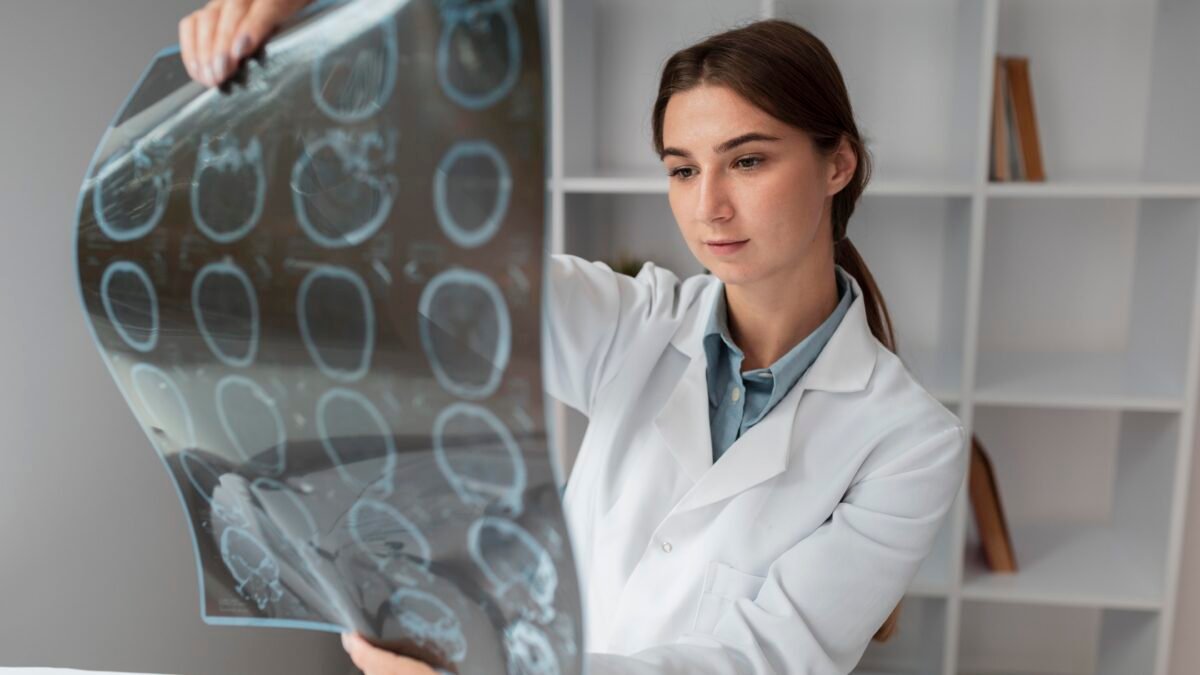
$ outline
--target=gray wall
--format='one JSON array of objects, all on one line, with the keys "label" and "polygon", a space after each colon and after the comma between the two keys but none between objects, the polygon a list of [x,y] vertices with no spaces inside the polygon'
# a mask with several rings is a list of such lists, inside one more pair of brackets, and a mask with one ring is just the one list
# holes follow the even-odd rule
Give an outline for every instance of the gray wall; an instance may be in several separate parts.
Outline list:
[{"label": "gray wall", "polygon": [[73,228],[76,194],[96,143],[150,58],[161,48],[175,41],[176,22],[202,0],[0,0],[0,227],[9,237],[0,247],[0,515],[0,666],[34,665],[189,674],[355,673],[334,635],[304,631],[208,627],[199,618],[196,572],[182,510],[165,472],[107,374],[85,326],[73,276]]}]

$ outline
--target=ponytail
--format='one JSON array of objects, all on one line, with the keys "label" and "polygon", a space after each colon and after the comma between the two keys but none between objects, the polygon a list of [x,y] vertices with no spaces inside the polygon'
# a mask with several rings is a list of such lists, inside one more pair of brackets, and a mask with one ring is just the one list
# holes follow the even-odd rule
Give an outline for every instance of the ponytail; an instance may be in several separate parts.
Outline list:
[{"label": "ponytail", "polygon": [[894,353],[898,353],[898,347],[890,314],[873,276],[861,255],[847,236],[844,236],[834,244],[835,263],[845,269],[858,283],[862,291],[867,320],[872,333],[884,346]]}]

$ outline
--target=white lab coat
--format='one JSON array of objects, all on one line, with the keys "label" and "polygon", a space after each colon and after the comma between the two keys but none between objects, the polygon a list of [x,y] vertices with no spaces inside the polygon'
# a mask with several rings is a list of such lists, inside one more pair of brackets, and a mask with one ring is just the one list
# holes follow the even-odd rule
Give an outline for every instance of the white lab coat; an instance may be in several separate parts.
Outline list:
[{"label": "white lab coat", "polygon": [[721,282],[707,274],[682,280],[651,262],[634,279],[571,255],[550,256],[543,337],[545,380],[548,393],[588,416],[589,426],[568,480],[563,504],[581,578],[588,670],[593,675],[657,673],[833,675],[851,672],[871,638],[906,591],[959,490],[967,465],[965,433],[959,419],[916,383],[901,361],[874,338],[867,324],[861,290],[816,361],[779,404],[712,463],[703,330]]}]

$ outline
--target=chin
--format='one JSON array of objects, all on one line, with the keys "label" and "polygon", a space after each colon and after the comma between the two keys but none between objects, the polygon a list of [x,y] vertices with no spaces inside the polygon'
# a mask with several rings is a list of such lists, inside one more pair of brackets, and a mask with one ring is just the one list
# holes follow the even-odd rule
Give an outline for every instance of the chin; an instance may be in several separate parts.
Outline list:
[{"label": "chin", "polygon": [[704,267],[714,276],[728,286],[745,284],[754,281],[756,276],[746,265],[740,264],[732,264],[713,260],[711,264],[705,264]]}]

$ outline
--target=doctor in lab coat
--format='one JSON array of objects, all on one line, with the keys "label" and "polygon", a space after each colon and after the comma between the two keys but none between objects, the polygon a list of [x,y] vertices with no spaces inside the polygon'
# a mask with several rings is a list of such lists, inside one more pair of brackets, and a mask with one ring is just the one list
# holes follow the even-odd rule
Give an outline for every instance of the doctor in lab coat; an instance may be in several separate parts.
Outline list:
[{"label": "doctor in lab coat", "polygon": [[[549,258],[543,340],[546,391],[588,416],[589,426],[568,480],[563,503],[583,588],[588,672],[594,675],[779,673],[817,675],[847,674],[903,596],[959,491],[967,464],[966,440],[960,421],[920,386],[898,358],[881,292],[846,234],[848,220],[869,178],[869,158],[855,124],[844,84],[831,54],[815,36],[787,21],[762,21],[716,35],[678,52],[665,64],[653,116],[654,144],[669,177],[669,203],[686,245],[711,274],[684,278],[648,263],[634,279],[570,255]],[[180,24],[184,60],[193,76],[211,84],[221,81],[285,18],[308,0],[215,0]],[[369,675],[432,673],[428,665],[373,648],[355,634],[343,639],[353,661]]]},{"label": "doctor in lab coat", "polygon": [[[589,425],[567,483],[564,506],[581,574],[590,673],[764,673],[830,675],[849,673],[908,587],[962,484],[967,462],[965,431],[957,418],[919,385],[878,334],[892,342],[877,308],[881,303],[863,261],[845,238],[847,211],[864,186],[864,158],[837,67],[817,39],[793,23],[762,22],[712,37],[673,56],[666,64],[654,113],[655,146],[669,175],[669,202],[685,243],[711,274],[684,279],[648,263],[635,278],[614,274],[602,264],[556,255],[550,262],[546,381],[548,392],[589,416]],[[765,415],[746,420],[753,389],[770,392]],[[805,133],[783,118],[808,114],[816,133]]]}]

